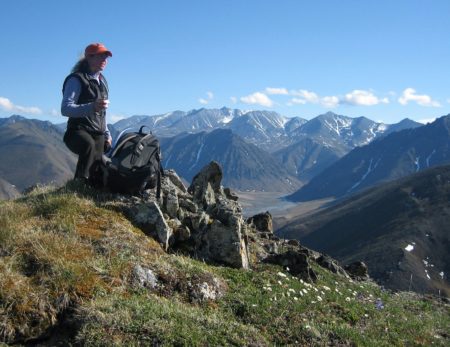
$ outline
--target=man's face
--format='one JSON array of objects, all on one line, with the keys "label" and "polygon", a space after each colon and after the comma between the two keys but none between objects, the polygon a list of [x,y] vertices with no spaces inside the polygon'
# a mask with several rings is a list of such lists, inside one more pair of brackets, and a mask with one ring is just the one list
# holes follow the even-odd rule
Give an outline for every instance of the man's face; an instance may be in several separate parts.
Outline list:
[{"label": "man's face", "polygon": [[91,71],[95,73],[103,71],[107,64],[107,60],[109,56],[107,53],[100,53],[102,54],[97,54],[89,55],[86,57]]}]

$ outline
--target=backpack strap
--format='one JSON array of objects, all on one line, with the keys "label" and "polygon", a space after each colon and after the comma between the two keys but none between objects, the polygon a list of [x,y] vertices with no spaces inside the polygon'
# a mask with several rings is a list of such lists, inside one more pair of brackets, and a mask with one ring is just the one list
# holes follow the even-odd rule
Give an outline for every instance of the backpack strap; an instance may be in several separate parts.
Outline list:
[{"label": "backpack strap", "polygon": [[143,128],[147,128],[150,129],[149,135],[150,134],[152,134],[151,130],[148,126],[144,125],[140,127],[139,132],[140,134],[144,134],[143,130],[142,132]]},{"label": "backpack strap", "polygon": [[165,176],[163,168],[161,162],[161,160],[159,152],[156,154],[159,166],[159,169],[157,175],[157,186],[156,195],[157,199],[159,199],[161,194],[161,185],[162,177]]}]

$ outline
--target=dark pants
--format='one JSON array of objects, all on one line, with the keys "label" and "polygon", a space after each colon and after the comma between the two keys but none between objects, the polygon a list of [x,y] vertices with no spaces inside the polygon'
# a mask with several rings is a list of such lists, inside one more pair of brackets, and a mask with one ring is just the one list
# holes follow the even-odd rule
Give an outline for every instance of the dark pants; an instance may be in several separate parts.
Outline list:
[{"label": "dark pants", "polygon": [[104,148],[105,139],[104,135],[100,135],[92,134],[82,129],[71,129],[66,131],[64,138],[64,142],[71,151],[79,156],[75,174],[75,178],[81,178],[88,179],[91,166],[97,160],[101,160]]}]

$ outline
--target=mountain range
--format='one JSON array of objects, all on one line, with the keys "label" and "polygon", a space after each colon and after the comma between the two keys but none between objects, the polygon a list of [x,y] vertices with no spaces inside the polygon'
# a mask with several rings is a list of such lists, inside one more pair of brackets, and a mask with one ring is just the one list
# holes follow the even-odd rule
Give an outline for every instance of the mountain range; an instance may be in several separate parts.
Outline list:
[{"label": "mountain range", "polygon": [[270,111],[245,111],[223,107],[219,109],[200,109],[187,112],[177,111],[162,115],[148,116],[134,116],[114,123],[111,128],[119,132],[127,128],[136,129],[145,124],[152,132],[161,137],[171,137],[184,132],[189,133],[209,132],[216,129],[229,129],[246,141],[274,155],[285,169],[303,183],[307,182],[313,177],[355,148],[369,143],[375,139],[403,129],[418,127],[422,125],[407,118],[396,124],[386,124],[372,121],[364,117],[353,118],[329,112],[318,116],[308,121],[299,117],[289,118]]},{"label": "mountain range", "polygon": [[[390,125],[372,121],[364,117],[352,118],[330,112],[316,117],[308,121],[299,117],[288,118],[274,112],[264,111],[244,111],[225,107],[220,109],[203,109],[186,112],[177,111],[155,116],[134,116],[110,125],[111,133],[115,136],[127,128],[137,129],[144,124],[161,139],[163,151],[164,165],[168,168],[173,167],[189,182],[194,172],[203,164],[211,160],[218,160],[224,168],[224,182],[232,188],[242,190],[255,190],[293,192],[319,175],[349,153],[371,143],[388,137],[406,128],[422,128],[419,123],[406,119],[399,123]],[[19,191],[30,185],[41,181],[46,182],[52,177],[57,183],[71,177],[75,158],[61,141],[64,125],[55,126],[48,122],[31,121],[20,118],[22,126],[29,121],[30,133],[37,133],[37,127],[43,135],[36,136],[36,142],[48,151],[36,151],[33,155],[33,160],[41,162],[28,166],[33,162],[26,159],[28,137],[16,137],[16,146],[23,146],[19,154],[14,154],[14,159],[19,159],[27,167],[33,167],[32,171],[37,170],[37,176],[29,175],[30,170],[23,176],[18,175],[11,183],[11,172],[21,170],[19,162],[6,158],[0,172],[1,178],[16,186]],[[12,135],[15,131],[5,130],[8,125],[18,121],[18,116],[14,116],[0,121],[0,128]],[[11,154],[8,141],[1,142],[3,156]],[[40,166],[45,164],[47,175]],[[293,200],[297,199],[297,193],[293,193]],[[54,138],[46,141],[46,135]]]},{"label": "mountain range", "polygon": [[384,134],[408,128],[420,126],[421,124],[408,119],[392,125],[375,122],[364,117],[353,118],[329,112],[318,116],[308,121],[299,117],[287,117],[271,111],[246,111],[224,107],[220,109],[206,109],[192,110],[188,112],[176,111],[161,115],[145,116],[133,116],[114,123],[113,127],[119,132],[128,128],[137,129],[144,124],[155,134],[161,137],[170,137],[184,132],[191,133],[214,130],[219,128],[230,129],[246,141],[252,143],[269,152],[274,152],[278,150],[305,138],[312,138],[325,146],[334,147],[344,147],[347,152],[354,147],[369,143],[375,138]]},{"label": "mountain range", "polygon": [[378,139],[365,146],[356,148],[317,175],[307,184],[289,197],[295,201],[305,201],[329,197],[340,197],[377,184],[405,176],[433,166],[450,163],[450,114],[439,118],[432,123],[420,127],[394,132],[384,137]]},{"label": "mountain range", "polygon": [[366,190],[323,209],[292,220],[277,231],[277,236],[298,239],[306,246],[328,254],[345,263],[362,260],[368,265],[371,277],[388,288],[400,290],[410,290],[438,295],[440,291],[448,296],[450,292],[450,283],[447,278],[450,271],[450,204],[450,164],[425,170],[401,179],[397,180]]}]

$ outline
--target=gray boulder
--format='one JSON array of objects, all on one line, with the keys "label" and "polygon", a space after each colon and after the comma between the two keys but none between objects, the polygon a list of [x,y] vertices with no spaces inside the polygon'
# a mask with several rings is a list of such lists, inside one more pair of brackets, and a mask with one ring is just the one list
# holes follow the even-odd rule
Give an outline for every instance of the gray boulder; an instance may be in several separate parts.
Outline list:
[{"label": "gray boulder", "polygon": [[306,281],[310,282],[314,282],[317,278],[316,274],[311,267],[309,263],[309,259],[308,255],[302,252],[297,251],[293,250],[289,250],[283,253],[271,255],[265,259],[265,262],[280,265],[286,268],[289,268],[289,272],[293,275],[298,277]]},{"label": "gray boulder", "polygon": [[155,201],[149,201],[151,202],[142,203],[135,205],[131,208],[132,217],[135,223],[137,223],[144,232],[148,235],[153,237],[159,241],[162,245],[165,250],[167,250],[169,246],[169,240],[172,235],[172,228],[169,227],[159,206]]},{"label": "gray boulder", "polygon": [[151,269],[143,267],[142,266],[138,264],[138,265],[134,266],[132,273],[132,282],[136,287],[141,288],[155,289],[157,287],[158,283],[157,277]]},{"label": "gray boulder", "polygon": [[193,197],[193,201],[204,209],[206,210],[209,206],[215,204],[216,195],[222,194],[221,187],[222,174],[222,170],[220,166],[217,162],[213,161],[203,168],[193,179],[191,184],[188,189],[188,191]]},{"label": "gray boulder", "polygon": [[344,269],[350,276],[353,279],[361,281],[364,281],[369,279],[368,268],[366,264],[361,261],[357,261],[352,263],[345,266],[344,265]]},{"label": "gray boulder", "polygon": [[325,268],[332,272],[343,276],[349,278],[349,277],[346,271],[341,267],[337,261],[330,257],[326,255],[321,255],[320,257],[316,259],[317,264],[318,264],[324,268]]},{"label": "gray boulder", "polygon": [[254,227],[258,232],[270,233],[273,234],[273,222],[271,214],[267,211],[268,212],[258,214],[251,217],[247,219],[247,224]]},{"label": "gray boulder", "polygon": [[171,183],[175,185],[181,192],[186,193],[187,191],[187,189],[183,183],[181,179],[175,171],[171,169],[164,171],[164,175],[169,179]]}]

